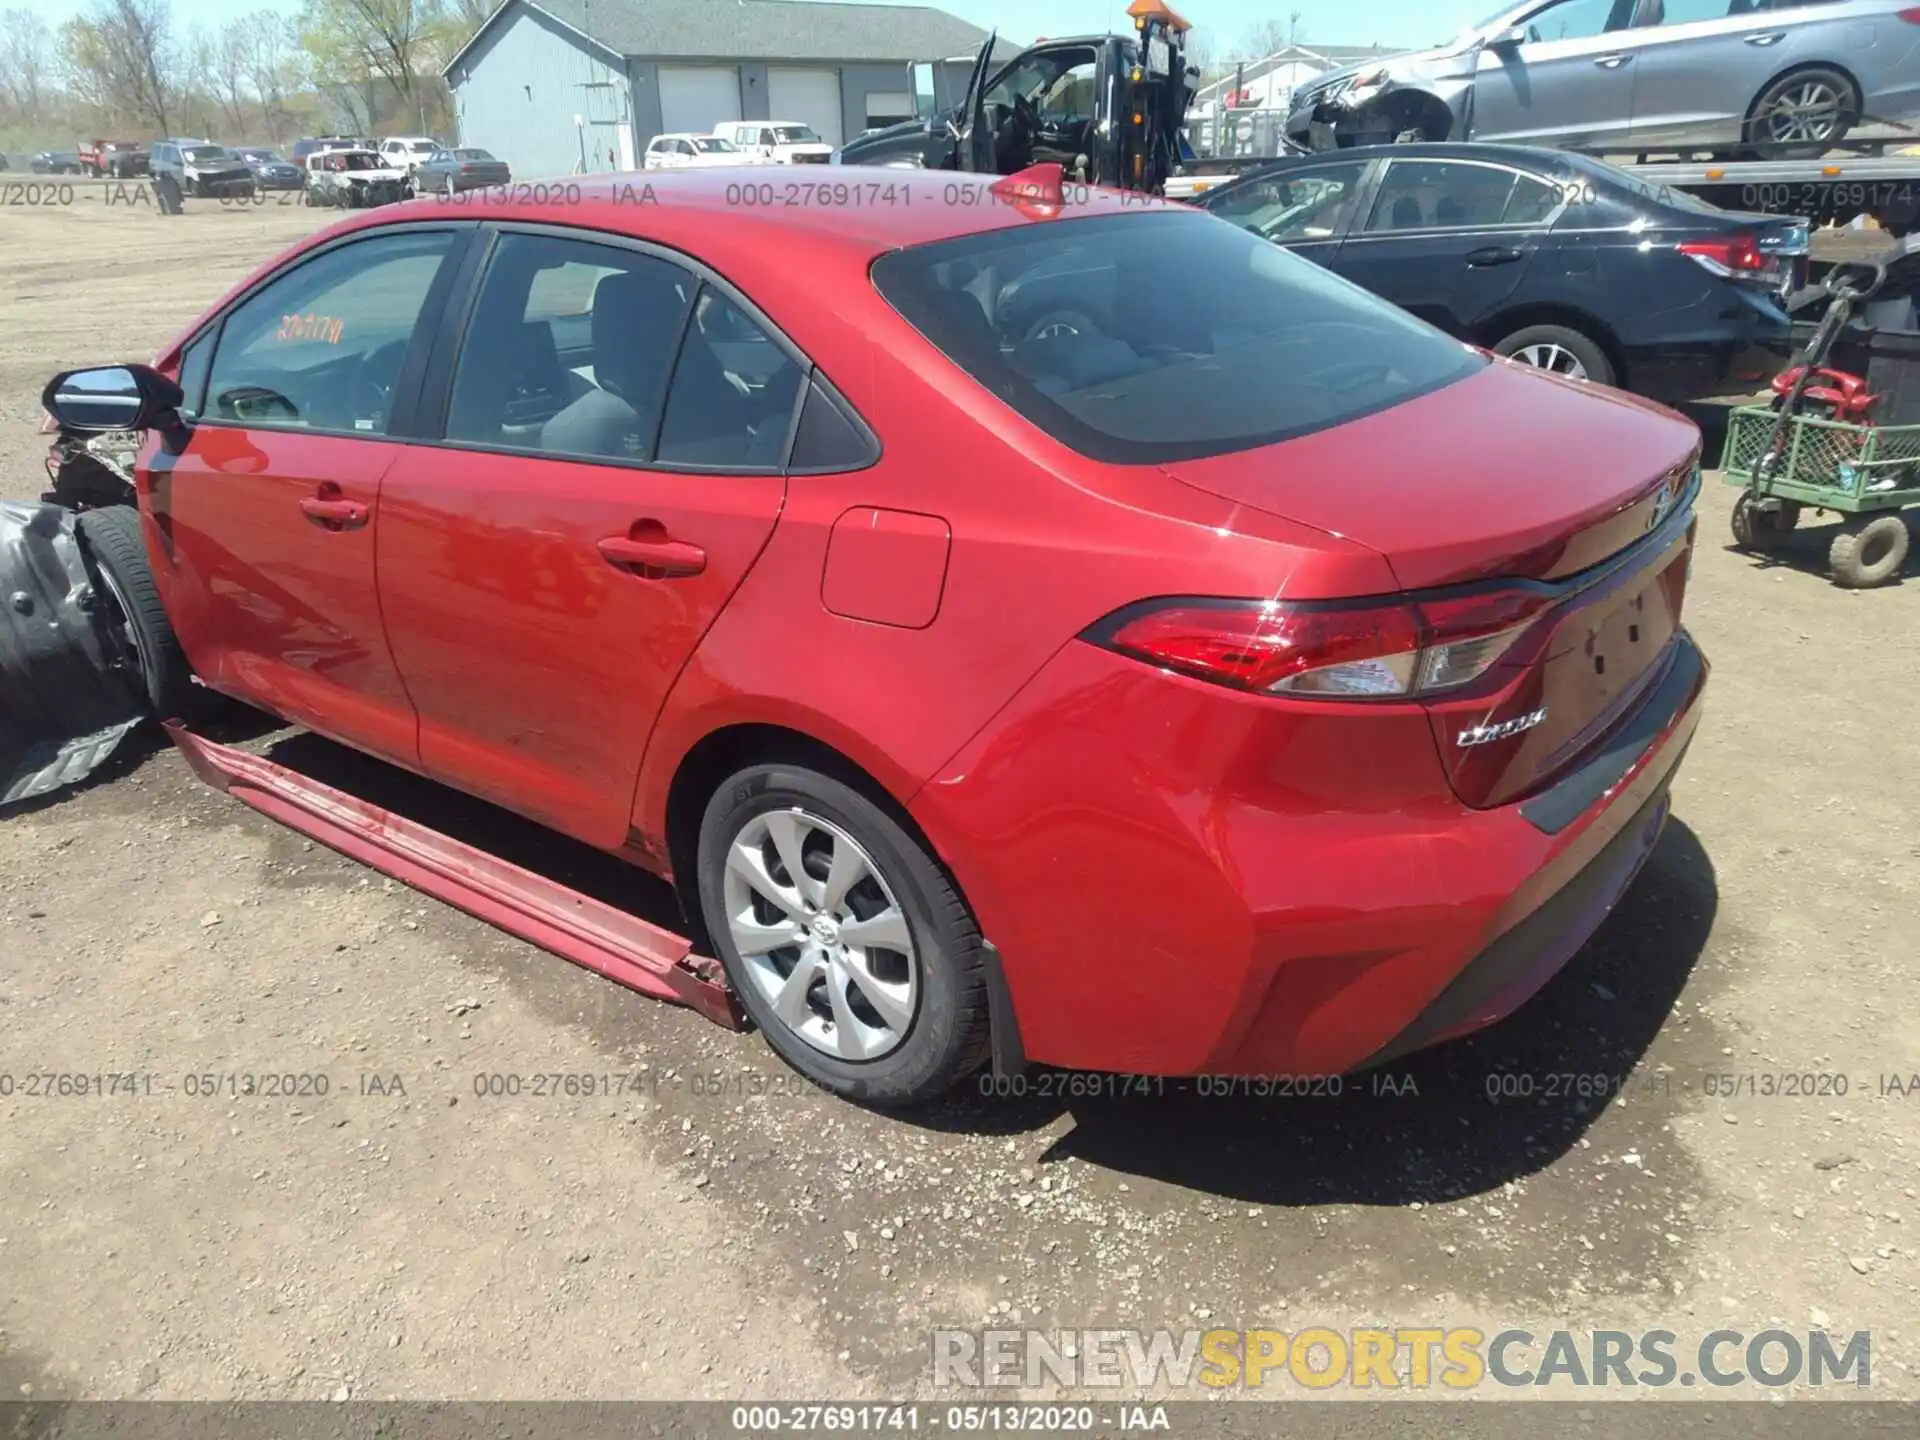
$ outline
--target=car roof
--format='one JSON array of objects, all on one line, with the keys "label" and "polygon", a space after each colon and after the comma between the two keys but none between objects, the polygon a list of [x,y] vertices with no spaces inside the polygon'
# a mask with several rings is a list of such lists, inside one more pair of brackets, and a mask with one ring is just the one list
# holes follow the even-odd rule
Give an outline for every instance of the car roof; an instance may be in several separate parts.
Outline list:
[{"label": "car roof", "polygon": [[1279,157],[1234,179],[1251,178],[1334,163],[1372,160],[1386,155],[1396,159],[1475,160],[1518,165],[1536,169],[1568,164],[1567,151],[1551,147],[1487,142],[1437,141],[1348,147],[1333,151]]},{"label": "car roof", "polygon": [[[1088,186],[1069,185],[1067,204],[1052,218],[992,192],[1000,177],[885,167],[840,166],[806,182],[815,189],[812,203],[780,205],[777,193],[794,182],[790,166],[749,166],[588,176],[537,188],[531,195],[490,194],[461,210],[462,219],[513,219],[599,230],[688,247],[696,256],[718,235],[752,235],[758,244],[783,232],[854,246],[870,254],[1026,224],[1069,223],[1094,216],[1191,209],[1187,206]],[[424,199],[341,221],[342,229],[444,217],[444,208]],[[749,186],[761,204],[746,199]],[[771,188],[776,203],[763,199]]]}]

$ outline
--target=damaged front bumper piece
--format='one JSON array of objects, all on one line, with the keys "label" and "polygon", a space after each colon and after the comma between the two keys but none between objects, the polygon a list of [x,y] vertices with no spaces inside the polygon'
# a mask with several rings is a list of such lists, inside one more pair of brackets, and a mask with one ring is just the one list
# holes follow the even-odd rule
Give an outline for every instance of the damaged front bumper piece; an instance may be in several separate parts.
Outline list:
[{"label": "damaged front bumper piece", "polygon": [[73,511],[48,503],[0,501],[0,807],[39,797],[85,778],[103,764],[145,716],[144,696],[132,679],[121,641],[107,622],[104,602],[88,569]]},{"label": "damaged front bumper piece", "polygon": [[167,732],[199,778],[275,820],[389,876],[642,994],[687,1006],[728,1029],[743,1030],[746,1019],[718,961],[694,954],[691,940],[264,757],[196,735],[179,721],[168,721]]}]

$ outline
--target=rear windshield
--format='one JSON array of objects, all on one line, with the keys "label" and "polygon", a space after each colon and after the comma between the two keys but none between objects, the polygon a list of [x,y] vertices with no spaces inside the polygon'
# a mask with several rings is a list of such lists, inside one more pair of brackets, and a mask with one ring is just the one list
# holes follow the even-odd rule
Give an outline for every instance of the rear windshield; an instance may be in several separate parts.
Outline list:
[{"label": "rear windshield", "polygon": [[1475,351],[1333,274],[1231,224],[1199,213],[1166,211],[1025,225],[892,252],[875,262],[872,273],[879,292],[922,334],[995,395],[1054,438],[1092,458],[1113,463],[1158,463],[1246,450],[1338,425],[1454,383],[1489,363]]}]

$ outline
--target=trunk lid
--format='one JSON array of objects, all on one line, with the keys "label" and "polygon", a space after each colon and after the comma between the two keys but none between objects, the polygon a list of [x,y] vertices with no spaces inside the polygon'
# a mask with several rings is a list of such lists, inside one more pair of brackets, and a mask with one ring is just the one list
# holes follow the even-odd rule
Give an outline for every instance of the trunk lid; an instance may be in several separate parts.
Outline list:
[{"label": "trunk lid", "polygon": [[1347,425],[1258,450],[1167,465],[1168,472],[1188,485],[1359,543],[1380,552],[1405,590],[1421,592],[1503,581],[1538,603],[1499,662],[1472,684],[1425,700],[1443,765],[1460,800],[1479,808],[1512,803],[1568,772],[1605,740],[1671,662],[1693,539],[1691,501],[1697,482],[1699,432],[1680,416],[1629,395],[1500,361],[1459,383]]},{"label": "trunk lid", "polygon": [[1605,560],[1645,534],[1661,482],[1699,446],[1697,427],[1674,412],[1612,388],[1556,377],[1526,366],[1497,360],[1465,380],[1347,424],[1260,449],[1167,464],[1166,473],[1195,488],[1366,545],[1385,556],[1403,588],[1417,590],[1496,578],[1561,579]]}]

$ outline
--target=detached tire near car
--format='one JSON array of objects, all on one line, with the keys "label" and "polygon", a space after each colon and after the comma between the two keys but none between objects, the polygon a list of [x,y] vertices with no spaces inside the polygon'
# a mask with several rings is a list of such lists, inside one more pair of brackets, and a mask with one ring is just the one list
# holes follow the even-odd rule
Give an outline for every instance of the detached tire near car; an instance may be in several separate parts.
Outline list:
[{"label": "detached tire near car", "polygon": [[1844,588],[1869,588],[1886,583],[1902,568],[1910,547],[1910,536],[1903,516],[1898,511],[1879,515],[1844,528],[1832,541],[1829,550],[1829,564],[1835,583]]},{"label": "detached tire near car", "polygon": [[77,525],[85,554],[109,608],[108,623],[116,628],[124,645],[132,682],[143,691],[155,715],[162,720],[184,716],[192,709],[199,694],[192,682],[192,671],[167,618],[154,583],[142,536],[139,512],[131,506],[114,506],[81,513]]},{"label": "detached tire near car", "polygon": [[697,881],[702,917],[733,987],[774,1050],[809,1079],[844,1097],[881,1106],[906,1106],[934,1098],[980,1067],[989,1051],[988,1003],[983,942],[967,904],[919,840],[875,802],[842,781],[796,764],[761,764],[739,771],[719,788],[706,806],[698,843]]}]

